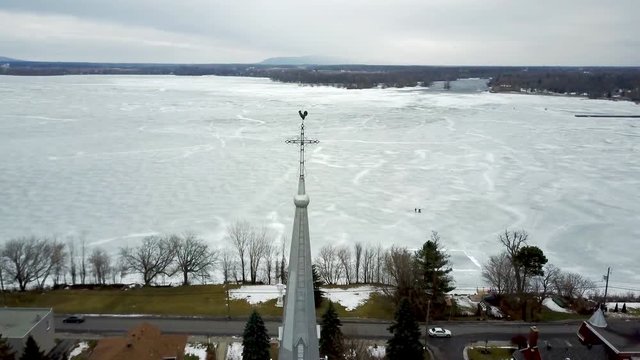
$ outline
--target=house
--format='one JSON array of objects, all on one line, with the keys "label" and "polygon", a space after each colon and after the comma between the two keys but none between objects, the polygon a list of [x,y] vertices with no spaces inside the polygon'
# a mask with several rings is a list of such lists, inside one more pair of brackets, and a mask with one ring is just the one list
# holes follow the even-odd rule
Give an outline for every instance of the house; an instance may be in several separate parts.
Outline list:
[{"label": "house", "polygon": [[607,321],[601,309],[598,309],[590,319],[582,323],[577,333],[578,337],[582,343],[588,346],[601,346],[605,348],[608,355],[608,359],[619,360],[628,360],[640,358],[640,322],[636,319],[623,320],[621,319]]},{"label": "house", "polygon": [[51,308],[12,308],[0,308],[0,333],[4,339],[5,337],[8,343],[16,353],[16,359],[21,356],[28,337],[32,336],[41,350],[47,353],[55,346],[54,337],[55,330],[53,320],[53,312]]},{"label": "house", "polygon": [[182,360],[184,357],[184,351],[187,341],[187,335],[168,335],[162,334],[159,328],[148,323],[143,323],[130,330],[126,336],[118,337],[109,337],[99,340],[96,346],[89,357],[90,360],[128,360],[132,359],[141,360]]},{"label": "house", "polygon": [[518,360],[581,360],[585,359],[594,360],[608,360],[605,349],[601,346],[586,347],[575,338],[557,337],[540,337],[538,329],[534,326],[531,328],[526,348],[515,351],[513,355],[513,359]]}]

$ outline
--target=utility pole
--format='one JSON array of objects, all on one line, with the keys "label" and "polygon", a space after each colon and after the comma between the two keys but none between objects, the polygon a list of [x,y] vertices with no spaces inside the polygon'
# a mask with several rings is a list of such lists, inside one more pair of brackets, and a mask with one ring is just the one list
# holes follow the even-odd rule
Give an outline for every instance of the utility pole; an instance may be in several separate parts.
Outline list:
[{"label": "utility pole", "polygon": [[605,277],[606,283],[604,297],[604,306],[606,312],[607,293],[608,291],[608,285],[610,274],[610,267],[608,267],[607,274]]},{"label": "utility pole", "polygon": [[428,341],[428,328],[430,312],[431,299],[429,297],[428,302],[428,304],[426,316],[425,327],[425,350],[426,352]]}]

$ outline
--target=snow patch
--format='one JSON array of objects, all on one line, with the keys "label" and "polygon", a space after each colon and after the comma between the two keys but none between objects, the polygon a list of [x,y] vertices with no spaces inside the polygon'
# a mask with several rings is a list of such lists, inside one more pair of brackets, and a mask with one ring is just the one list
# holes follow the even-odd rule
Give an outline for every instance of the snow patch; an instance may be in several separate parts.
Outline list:
[{"label": "snow patch", "polygon": [[243,348],[242,343],[237,342],[233,342],[227,347],[227,351],[226,360],[242,360],[242,356]]},{"label": "snow patch", "polygon": [[190,354],[198,357],[199,360],[206,360],[207,358],[207,351],[206,353],[207,348],[205,345],[201,344],[190,344],[188,343],[185,347],[184,351],[185,355]]},{"label": "snow patch", "polygon": [[345,307],[346,311],[352,311],[367,301],[372,293],[380,291],[373,286],[361,286],[359,287],[346,289],[334,288],[321,288],[325,293],[325,297],[331,301],[336,302]]},{"label": "snow patch", "polygon": [[68,356],[68,359],[70,360],[79,355],[84,351],[88,349],[89,347],[88,343],[83,341],[83,342],[78,343],[71,351]]},{"label": "snow patch", "polygon": [[567,313],[571,313],[574,311],[561,307],[555,303],[552,299],[548,297],[543,300],[543,305],[545,306],[552,311],[557,312]]},{"label": "snow patch", "polygon": [[[348,311],[352,311],[367,301],[372,293],[380,291],[372,286],[360,286],[346,289],[336,288],[321,288],[326,298],[343,306]],[[254,305],[268,301],[273,299],[277,299],[279,293],[276,285],[247,285],[236,289],[230,290],[230,295],[231,299],[238,300],[244,299],[250,304]]]},{"label": "snow patch", "polygon": [[386,354],[386,348],[387,347],[383,346],[373,345],[375,346],[370,346],[368,347],[368,351],[371,356],[371,357],[381,359],[385,358]]}]

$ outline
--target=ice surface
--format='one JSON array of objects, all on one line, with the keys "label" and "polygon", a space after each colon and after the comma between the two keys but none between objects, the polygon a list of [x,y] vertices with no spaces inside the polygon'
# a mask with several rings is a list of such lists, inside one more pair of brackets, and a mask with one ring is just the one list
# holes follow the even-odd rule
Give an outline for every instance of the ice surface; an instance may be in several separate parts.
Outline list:
[{"label": "ice surface", "polygon": [[460,290],[482,287],[479,264],[501,250],[495,236],[506,228],[528,230],[532,245],[540,246],[552,263],[599,281],[609,264],[616,264],[610,280],[617,286],[634,288],[640,281],[637,269],[640,210],[640,122],[636,119],[574,118],[575,113],[639,114],[640,108],[633,103],[563,97],[408,89],[349,90],[326,87],[305,87],[250,78],[147,76],[66,76],[62,77],[0,77],[0,240],[26,235],[85,236],[91,246],[102,246],[115,253],[120,246],[134,244],[147,234],[196,231],[216,247],[225,247],[225,227],[238,218],[270,227],[275,238],[290,235],[294,207],[291,201],[297,185],[297,148],[283,143],[298,134],[298,109],[308,109],[307,134],[322,141],[308,150],[307,181],[312,250],[314,254],[325,244],[351,244],[356,241],[418,248],[435,229],[452,256],[455,279]]}]

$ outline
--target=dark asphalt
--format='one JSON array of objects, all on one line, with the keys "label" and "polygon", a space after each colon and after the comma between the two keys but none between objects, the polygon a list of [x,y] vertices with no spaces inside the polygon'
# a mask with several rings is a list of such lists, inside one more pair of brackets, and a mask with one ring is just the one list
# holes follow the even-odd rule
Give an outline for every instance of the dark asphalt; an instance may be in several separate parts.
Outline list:
[{"label": "dark asphalt", "polygon": [[[219,336],[241,336],[244,328],[246,319],[231,320],[202,318],[142,317],[85,316],[86,322],[78,324],[66,324],[61,321],[66,316],[56,315],[55,320],[56,332],[62,333],[110,335],[121,334],[143,321],[156,325],[165,333],[182,333],[194,335]],[[472,342],[488,340],[501,340],[508,341],[516,334],[527,334],[531,324],[511,322],[440,322],[429,326],[442,326],[452,331],[453,337],[449,339],[429,339],[429,344],[441,358],[449,360],[462,359],[462,352],[465,346]],[[388,329],[390,322],[360,321],[343,320],[343,325],[342,329],[345,336],[357,338],[386,340],[390,335]],[[546,338],[564,338],[575,337],[580,322],[574,321],[566,323],[552,323],[536,324],[540,332],[541,342]],[[277,337],[280,321],[266,320],[265,324],[269,333],[273,337]]]}]

